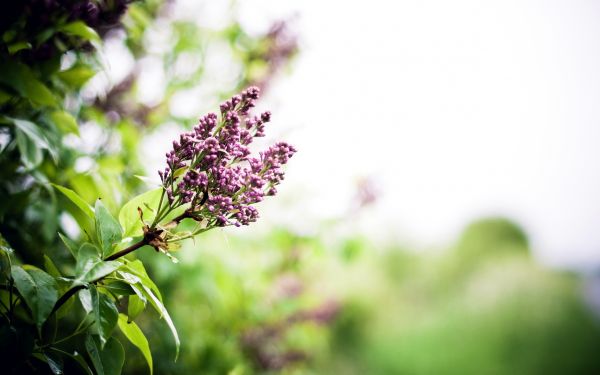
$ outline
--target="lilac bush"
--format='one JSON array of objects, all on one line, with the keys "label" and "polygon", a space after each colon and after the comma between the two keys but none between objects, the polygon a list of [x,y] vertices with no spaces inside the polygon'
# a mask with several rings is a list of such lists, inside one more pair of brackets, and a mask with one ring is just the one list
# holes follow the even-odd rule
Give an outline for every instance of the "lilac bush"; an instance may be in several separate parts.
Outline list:
[{"label": "lilac bush", "polygon": [[249,147],[255,137],[263,137],[265,124],[271,120],[271,113],[267,111],[257,116],[250,115],[250,111],[254,106],[260,92],[257,87],[251,87],[221,104],[220,115],[210,113],[201,118],[192,131],[181,134],[179,140],[173,142],[173,149],[166,154],[166,168],[158,172],[167,198],[165,204],[161,203],[156,223],[177,207],[186,206],[184,213],[174,219],[178,222],[184,218],[190,218],[204,224],[204,228],[219,227],[230,225],[246,225],[257,220],[259,213],[253,205],[262,201],[265,196],[272,196],[276,194],[276,187],[284,178],[283,166],[296,151],[294,147],[284,142],[277,143],[256,156],[252,155]]}]

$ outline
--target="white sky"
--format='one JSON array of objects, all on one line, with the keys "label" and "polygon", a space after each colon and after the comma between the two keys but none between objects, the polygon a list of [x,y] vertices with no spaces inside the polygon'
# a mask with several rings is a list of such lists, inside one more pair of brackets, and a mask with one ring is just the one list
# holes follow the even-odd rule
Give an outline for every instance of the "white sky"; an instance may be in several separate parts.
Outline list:
[{"label": "white sky", "polygon": [[[600,1],[384,1],[253,0],[239,2],[239,18],[247,29],[262,33],[273,20],[299,14],[296,24],[302,42],[301,52],[290,75],[279,78],[262,105],[274,110],[274,122],[269,133],[293,142],[300,150],[290,164],[281,196],[266,204],[266,223],[283,219],[300,225],[318,225],[318,219],[343,216],[347,211],[359,177],[373,177],[383,192],[380,201],[353,224],[353,228],[384,237],[391,235],[421,247],[449,243],[470,220],[486,215],[504,215],[519,221],[530,235],[537,255],[544,262],[563,265],[600,263],[600,152],[597,147],[600,133]],[[229,9],[228,2],[203,2],[180,0],[179,12],[211,27],[219,27]]]},{"label": "white sky", "polygon": [[258,21],[299,12],[298,29],[303,42],[302,52],[290,76],[282,78],[269,96],[277,106],[276,124],[293,130],[289,137],[301,150],[288,170],[289,183],[307,186],[310,194],[295,197],[302,202],[298,211],[326,216],[343,213],[352,195],[356,176],[375,177],[384,193],[376,208],[369,212],[368,230],[377,227],[394,232],[400,237],[423,245],[440,244],[452,239],[469,220],[488,214],[503,214],[518,220],[530,234],[539,257],[546,262],[566,264],[600,261],[600,78],[600,1],[396,1],[372,0],[368,2],[346,1],[245,1],[239,15],[248,27],[265,27]]}]

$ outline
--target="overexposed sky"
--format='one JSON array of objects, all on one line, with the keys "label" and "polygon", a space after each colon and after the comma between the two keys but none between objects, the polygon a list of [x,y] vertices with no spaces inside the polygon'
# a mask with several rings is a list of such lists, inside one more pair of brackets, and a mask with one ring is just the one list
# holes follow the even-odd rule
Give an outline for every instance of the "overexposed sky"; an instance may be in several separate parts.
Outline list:
[{"label": "overexposed sky", "polygon": [[302,40],[302,51],[290,76],[282,77],[269,96],[277,106],[276,124],[292,129],[290,137],[301,150],[289,169],[289,183],[303,185],[311,193],[295,199],[304,200],[299,211],[324,216],[343,213],[352,194],[356,176],[370,176],[378,181],[383,194],[376,208],[368,212],[368,229],[382,228],[423,246],[451,241],[468,221],[483,215],[503,214],[520,222],[530,234],[537,254],[544,261],[557,264],[600,262],[600,31],[600,3],[593,1],[396,1],[374,0],[366,2],[350,1],[244,2],[239,16],[247,26],[260,28],[265,19],[299,12],[297,27]]},{"label": "overexposed sky", "polygon": [[[469,221],[487,215],[506,215],[523,225],[531,237],[536,254],[544,262],[560,265],[600,263],[600,150],[600,3],[591,0],[517,1],[388,1],[258,0],[237,2],[238,17],[247,30],[262,34],[274,20],[292,17],[301,41],[301,51],[289,75],[280,76],[261,104],[274,110],[274,121],[267,134],[293,142],[300,150],[291,162],[281,196],[263,205],[265,226],[282,219],[301,228],[318,226],[320,219],[345,216],[355,193],[357,178],[368,177],[375,180],[382,194],[378,203],[358,219],[351,217],[353,228],[376,236],[397,238],[422,247],[443,245],[453,240]],[[230,15],[230,1],[178,0],[177,16],[196,19],[207,27],[219,28]],[[220,75],[235,74],[235,69],[220,71]]]}]

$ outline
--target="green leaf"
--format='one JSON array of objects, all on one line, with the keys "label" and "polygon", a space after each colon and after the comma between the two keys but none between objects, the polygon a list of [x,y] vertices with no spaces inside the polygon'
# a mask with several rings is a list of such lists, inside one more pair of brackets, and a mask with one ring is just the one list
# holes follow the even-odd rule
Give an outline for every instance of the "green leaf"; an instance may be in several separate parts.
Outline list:
[{"label": "green leaf", "polygon": [[[124,269],[130,272],[134,275],[139,279],[141,283],[149,287],[158,297],[162,302],[162,296],[159,289],[149,276],[143,264],[140,260],[134,260],[136,261],[131,261],[127,263]],[[121,272],[122,276],[125,272]]]},{"label": "green leaf", "polygon": [[95,30],[88,26],[82,21],[77,21],[66,24],[58,29],[66,34],[78,36],[89,41],[100,41],[100,37],[98,35]]},{"label": "green leaf", "polygon": [[86,337],[85,346],[87,351],[92,361],[92,363],[98,375],[117,375],[121,374],[121,370],[123,365],[125,356],[123,348],[120,342],[113,337],[110,338],[102,350],[99,346],[99,338],[95,335],[89,335]]},{"label": "green leaf", "polygon": [[41,82],[36,78],[27,65],[8,60],[6,61],[0,62],[0,82],[13,88],[21,97],[29,99],[32,103],[41,105],[52,106],[56,106],[56,100],[51,91]]},{"label": "green leaf", "polygon": [[122,237],[122,228],[102,203],[102,202],[99,198],[96,202],[95,211],[95,217],[96,231],[99,242],[102,247],[103,258],[104,258],[112,253],[113,245],[120,241]]},{"label": "green leaf", "polygon": [[44,267],[52,277],[58,278],[62,276],[60,272],[57,268],[53,262],[48,256],[44,254]]},{"label": "green leaf", "polygon": [[164,318],[173,336],[175,343],[176,347],[175,362],[177,359],[179,354],[180,344],[180,340],[175,326],[167,310],[162,303],[149,287],[143,284],[141,284],[142,289],[145,294],[152,305],[155,309],[161,316],[161,318]]},{"label": "green leaf", "polygon": [[97,73],[92,69],[83,65],[77,65],[69,69],[58,72],[57,75],[62,81],[73,88],[78,89],[84,85],[87,81],[93,77]]},{"label": "green leaf", "polygon": [[[86,375],[94,375],[88,364],[83,357],[83,356],[76,351],[72,354],[69,353],[61,350],[60,352],[65,355],[72,359],[79,364],[84,371]],[[57,350],[59,349],[54,349]]]},{"label": "green leaf", "polygon": [[82,306],[86,313],[91,313],[93,309],[91,297],[91,293],[90,293],[89,289],[83,289],[78,292],[78,297]]},{"label": "green leaf", "polygon": [[16,126],[15,136],[16,135],[17,146],[21,154],[21,158],[26,168],[31,169],[40,164],[43,159],[43,155],[42,150],[46,148],[56,163],[58,155],[47,139],[40,127],[30,121],[14,118],[6,118]]},{"label": "green leaf", "polygon": [[67,237],[60,233],[58,233],[59,236],[62,241],[67,249],[71,253],[74,258],[76,258],[76,252],[77,248],[78,248],[76,243]]},{"label": "green leaf", "polygon": [[139,215],[138,208],[142,209],[143,216],[145,221],[150,221],[154,219],[155,215],[148,207],[151,207],[156,210],[161,197],[163,188],[161,187],[137,196],[125,204],[121,209],[118,216],[120,223],[124,230],[123,237],[130,237],[141,236],[143,233],[143,226]]},{"label": "green leaf", "polygon": [[99,249],[93,245],[88,243],[83,244],[78,253],[75,274],[75,279],[72,285],[79,285],[98,280],[110,274],[118,269],[122,266],[122,263],[115,261],[105,261],[100,258],[99,253]]},{"label": "green leaf", "polygon": [[150,369],[150,374],[152,375],[153,371],[153,363],[152,356],[148,342],[144,334],[135,322],[129,322],[127,316],[123,314],[119,314],[118,326],[126,338],[142,352]]},{"label": "green leaf", "polygon": [[11,274],[17,289],[30,309],[34,320],[38,328],[41,329],[41,327],[50,314],[58,298],[58,287],[55,279],[40,269],[30,266],[19,267],[14,265],[11,270]]},{"label": "green leaf", "polygon": [[73,203],[88,217],[93,220],[95,216],[93,210],[87,202],[80,197],[77,193],[70,189],[56,184],[50,184],[53,186],[63,194]]},{"label": "green leaf", "polygon": [[23,41],[19,41],[11,44],[7,46],[7,48],[10,55],[14,54],[19,51],[26,49],[31,49],[32,47],[31,43]]},{"label": "green leaf", "polygon": [[99,285],[108,291],[114,294],[119,295],[125,295],[129,296],[135,294],[134,290],[132,289],[130,285],[125,282],[118,280],[113,280],[105,284]]},{"label": "green leaf", "polygon": [[90,291],[92,305],[92,309],[101,344],[101,348],[103,348],[115,327],[118,319],[118,311],[113,300],[105,294],[99,293],[95,285],[90,285],[89,291]]},{"label": "green leaf", "polygon": [[145,308],[146,306],[146,302],[136,294],[128,296],[128,315],[129,321],[133,321]]},{"label": "green leaf", "polygon": [[58,375],[63,374],[63,368],[64,366],[62,362],[62,358],[57,355],[54,355],[44,351],[43,355],[52,373]]},{"label": "green leaf", "polygon": [[73,133],[79,136],[79,130],[77,122],[75,118],[69,113],[61,110],[57,110],[50,113],[49,117],[52,123],[64,134]]},{"label": "green leaf", "polygon": [[21,161],[27,170],[33,169],[39,165],[43,160],[43,154],[42,149],[36,146],[24,133],[17,129],[15,133],[16,139],[16,143],[19,150]]}]

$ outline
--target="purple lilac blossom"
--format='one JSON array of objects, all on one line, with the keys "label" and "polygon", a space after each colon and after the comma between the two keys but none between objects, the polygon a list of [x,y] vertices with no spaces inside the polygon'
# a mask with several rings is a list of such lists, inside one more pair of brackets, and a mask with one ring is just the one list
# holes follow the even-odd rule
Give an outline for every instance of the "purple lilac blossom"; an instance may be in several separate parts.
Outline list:
[{"label": "purple lilac blossom", "polygon": [[253,116],[249,114],[260,94],[258,87],[250,87],[240,94],[234,96],[220,105],[220,117],[213,112],[202,117],[192,131],[181,134],[179,140],[173,142],[173,149],[166,154],[167,167],[159,173],[170,207],[174,208],[184,204],[190,204],[186,212],[197,221],[206,221],[206,226],[246,225],[257,220],[259,213],[252,205],[262,201],[265,196],[274,196],[277,191],[275,187],[284,179],[283,167],[297,150],[286,142],[279,142],[262,152],[256,157],[252,156],[249,147],[254,138],[264,136],[264,125],[271,120],[271,113],[267,111],[258,116]]}]

